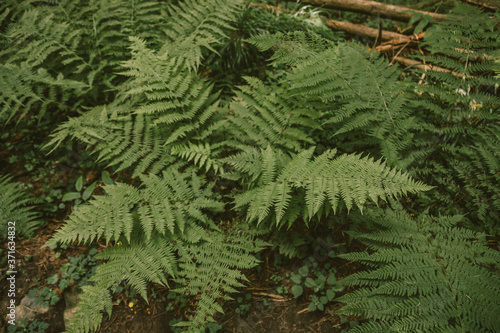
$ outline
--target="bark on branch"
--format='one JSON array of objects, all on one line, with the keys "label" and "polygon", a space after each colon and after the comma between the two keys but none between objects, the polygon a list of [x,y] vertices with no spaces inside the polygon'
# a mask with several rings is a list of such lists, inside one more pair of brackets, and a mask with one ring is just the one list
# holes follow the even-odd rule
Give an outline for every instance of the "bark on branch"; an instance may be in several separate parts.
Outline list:
[{"label": "bark on branch", "polygon": [[[382,52],[394,51],[394,50],[402,47],[406,47],[409,43],[409,42],[399,39],[395,39],[397,40],[390,40],[379,45],[374,48],[374,51],[384,53]],[[425,32],[420,32],[419,34],[415,34],[411,36],[409,36],[410,40],[410,42],[414,42],[416,43],[424,38],[425,34]]]},{"label": "bark on branch", "polygon": [[355,0],[301,0],[301,2],[325,7],[340,10],[355,12],[366,14],[380,14],[381,16],[395,20],[406,22],[410,20],[414,13],[405,11],[411,11],[431,16],[436,23],[447,19],[446,15],[424,11],[414,10],[410,8],[385,4],[373,1]]},{"label": "bark on branch", "polygon": [[[324,18],[325,23],[330,29],[340,31],[344,31],[350,34],[357,35],[361,35],[376,39],[379,35],[379,29],[371,28],[366,26],[355,24],[350,23],[342,21],[333,20]],[[411,41],[410,36],[405,35],[393,32],[382,30],[381,33],[381,40],[387,41],[392,40],[398,43],[403,43]]]},{"label": "bark on branch", "polygon": [[403,65],[410,67],[421,69],[425,71],[431,70],[432,71],[447,72],[452,74],[460,78],[465,78],[465,75],[456,72],[448,69],[436,66],[434,66],[431,64],[424,64],[418,61],[401,57],[395,57],[394,60]]}]

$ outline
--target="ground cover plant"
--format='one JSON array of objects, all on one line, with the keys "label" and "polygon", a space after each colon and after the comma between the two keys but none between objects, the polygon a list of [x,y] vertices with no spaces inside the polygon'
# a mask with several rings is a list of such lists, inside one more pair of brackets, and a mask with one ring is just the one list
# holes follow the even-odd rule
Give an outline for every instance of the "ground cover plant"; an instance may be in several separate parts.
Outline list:
[{"label": "ground cover plant", "polygon": [[[32,236],[37,227],[41,235],[36,246],[58,264],[25,294],[50,307],[58,305],[70,289],[81,289],[77,311],[63,326],[67,332],[107,331],[120,305],[135,315],[140,303],[149,315],[158,298],[166,302],[163,313],[176,313],[163,324],[175,332],[213,332],[224,330],[225,311],[234,312],[233,328],[242,331],[270,330],[259,322],[276,314],[274,303],[296,301],[306,306],[296,312],[335,318],[337,323],[326,322],[327,330],[362,332],[492,332],[499,330],[500,290],[497,243],[500,216],[499,171],[500,122],[498,14],[459,2],[443,2],[444,21],[422,12],[405,24],[416,34],[426,31],[423,43],[409,38],[405,46],[382,43],[384,19],[373,19],[379,26],[374,44],[329,29],[339,13],[327,7],[318,9],[294,3],[250,3],[235,0],[173,1],[164,2],[97,0],[86,3],[73,0],[40,2],[27,0],[0,4],[0,93],[2,100],[0,118],[6,127],[3,159],[13,168],[2,168],[0,203],[2,239],[6,239],[5,254],[15,240]],[[271,293],[249,289],[262,271],[272,274]],[[19,324],[19,330],[58,331],[38,320]],[[11,176],[34,182],[36,199],[32,201]],[[36,153],[28,154],[13,143],[36,140]],[[43,123],[43,141],[28,129]],[[11,172],[21,166],[27,173]],[[50,162],[39,160],[42,152]],[[7,223],[16,220],[16,230]]]}]

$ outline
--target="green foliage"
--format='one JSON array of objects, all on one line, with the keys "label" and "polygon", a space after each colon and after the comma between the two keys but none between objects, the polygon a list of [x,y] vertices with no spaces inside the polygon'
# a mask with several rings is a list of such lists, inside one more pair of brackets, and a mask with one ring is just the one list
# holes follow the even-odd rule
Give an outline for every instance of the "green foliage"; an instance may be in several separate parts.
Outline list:
[{"label": "green foliage", "polygon": [[199,299],[195,316],[189,318],[189,322],[178,323],[177,326],[188,326],[191,330],[203,326],[206,321],[213,321],[214,309],[219,312],[224,312],[218,302],[221,299],[227,298],[226,294],[238,292],[235,288],[245,286],[238,281],[247,279],[240,270],[256,266],[258,261],[253,254],[263,248],[265,243],[244,234],[232,234],[226,235],[215,233],[212,236],[213,241],[200,244],[192,244],[179,249],[180,259],[179,266],[181,270],[177,281],[186,287],[173,290],[182,293],[186,292],[191,295],[198,295]]},{"label": "green foliage", "polygon": [[[87,242],[103,237],[109,242],[114,241],[115,245],[98,254],[95,258],[106,260],[105,264],[100,265],[91,279],[97,285],[90,291],[101,295],[110,301],[109,288],[125,280],[147,300],[146,289],[148,281],[168,285],[167,277],[175,278],[183,287],[177,291],[184,294],[186,287],[192,295],[200,295],[197,314],[189,323],[182,323],[193,329],[204,324],[207,316],[212,316],[214,311],[223,310],[217,303],[219,295],[237,291],[233,288],[243,286],[237,281],[244,278],[240,270],[256,266],[256,259],[251,255],[262,247],[263,243],[242,234],[232,236],[214,232],[218,229],[203,210],[218,212],[223,206],[209,197],[211,193],[210,188],[200,188],[201,180],[198,176],[179,173],[171,169],[163,178],[151,175],[141,177],[145,188],[139,189],[123,184],[105,186],[107,196],[97,196],[91,205],[85,205],[73,213],[65,226],[47,243],[48,247],[58,242],[70,243],[76,240]],[[92,303],[88,301],[81,310],[93,314],[88,318],[99,318],[102,307],[109,303]],[[95,327],[82,315],[75,327],[82,327],[83,332],[88,327]],[[87,224],[85,233],[81,228],[83,221]]]},{"label": "green foliage", "polygon": [[496,52],[500,46],[500,40],[489,17],[473,7],[457,4],[451,19],[434,26],[426,32],[425,40],[431,54],[423,60],[454,72],[425,71],[426,83],[416,87],[419,97],[416,107],[423,111],[415,113],[425,122],[425,129],[416,134],[413,144],[403,158],[407,159],[407,164],[412,163],[410,171],[427,183],[436,187],[436,191],[429,192],[429,196],[422,196],[425,206],[430,205],[433,211],[439,214],[451,214],[457,212],[464,215],[479,230],[487,230],[492,233],[498,233],[498,224],[494,222],[500,220],[500,193],[498,187],[500,180],[500,166],[498,148],[500,141],[500,98],[494,93],[498,82],[492,75],[500,70],[499,64],[495,62]]},{"label": "green foliage", "polygon": [[[40,118],[49,110],[55,109],[60,112],[75,111],[79,106],[92,104],[98,101],[112,98],[109,93],[122,79],[115,75],[119,63],[129,57],[129,53],[125,51],[129,34],[149,40],[154,45],[158,42],[158,38],[163,37],[163,23],[160,14],[165,5],[161,3],[112,0],[93,1],[89,4],[71,0],[60,1],[56,4],[44,3],[27,0],[19,3],[8,2],[0,7],[5,15],[2,25],[5,32],[0,35],[1,43],[10,46],[0,53],[0,58],[4,61],[1,67],[0,88],[2,98],[5,102],[0,110],[0,119],[11,120],[19,110],[23,116],[31,109],[36,109]],[[155,24],[159,29],[149,29],[150,24]]]},{"label": "green foliage", "polygon": [[39,214],[35,211],[35,200],[30,197],[20,183],[12,182],[12,178],[8,176],[0,176],[0,216],[2,220],[0,226],[0,238],[6,239],[8,236],[13,238],[30,237],[34,231],[41,223]]},{"label": "green foliage", "polygon": [[9,325],[7,329],[7,333],[45,333],[48,328],[49,328],[49,324],[45,322],[34,319],[30,321],[26,318],[16,325]]},{"label": "green foliage", "polygon": [[310,109],[297,107],[297,99],[290,95],[286,87],[269,87],[256,78],[246,77],[247,85],[240,87],[233,102],[229,105],[231,128],[231,136],[238,138],[239,145],[242,141],[246,145],[257,145],[265,148],[268,144],[292,151],[299,151],[308,143],[314,143],[305,130],[312,128],[320,128],[317,119],[319,114]]},{"label": "green foliage", "polygon": [[[104,196],[97,196],[92,205],[85,205],[71,215],[67,224],[45,245],[50,246],[58,242],[69,243],[74,240],[85,242],[95,240],[104,237],[106,242],[119,241],[123,238],[130,243],[137,235],[137,229],[142,230],[144,239],[148,241],[158,235],[170,238],[178,235],[183,238],[195,242],[201,239],[208,239],[207,231],[200,227],[215,228],[212,221],[202,210],[207,210],[216,212],[222,209],[222,204],[210,198],[211,194],[211,187],[201,188],[202,179],[196,175],[182,174],[172,169],[164,173],[163,178],[153,175],[140,177],[145,186],[142,190],[123,183],[103,187],[108,194]],[[86,226],[84,231],[81,227],[84,222]]]},{"label": "green foliage", "polygon": [[492,76],[499,71],[496,52],[500,44],[493,22],[487,15],[472,7],[458,4],[451,15],[454,18],[434,25],[426,32],[425,45],[431,53],[423,61],[449,69],[453,72],[427,70],[423,81],[421,75],[402,78],[396,66],[389,66],[386,60],[353,44],[333,43],[313,34],[300,32],[273,35],[265,34],[249,40],[261,50],[278,48],[272,58],[274,66],[288,65],[294,70],[286,77],[289,87],[283,99],[297,98],[299,107],[304,106],[321,115],[315,119],[321,124],[321,131],[308,134],[327,148],[337,148],[349,153],[355,151],[369,152],[374,157],[385,157],[389,166],[397,166],[435,187],[434,191],[422,195],[418,202],[424,207],[432,207],[433,212],[439,214],[461,213],[480,230],[498,233],[498,226],[493,222],[499,219],[499,193],[496,185],[500,180],[498,150],[500,128],[498,128],[500,99],[494,94],[498,81]]},{"label": "green foliage", "polygon": [[[332,210],[336,212],[342,201],[349,211],[355,205],[362,210],[366,200],[370,199],[377,203],[380,197],[383,201],[387,197],[397,196],[402,193],[424,191],[430,188],[421,183],[413,181],[406,175],[389,168],[382,162],[354,155],[344,155],[334,158],[335,151],[327,151],[311,161],[314,148],[305,150],[291,159],[284,165],[278,165],[274,152],[270,147],[262,153],[262,173],[259,186],[236,197],[236,208],[248,207],[246,215],[248,221],[256,220],[259,224],[269,216],[272,216],[274,223],[279,226],[285,224],[289,227],[301,216],[307,222],[315,216],[320,216]],[[269,215],[272,208],[274,208],[274,215]]]},{"label": "green foliage", "polygon": [[[411,116],[411,110],[408,106],[410,96],[402,91],[408,87],[398,79],[399,73],[396,66],[388,67],[385,59],[367,51],[356,43],[341,43],[335,44],[317,35],[296,32],[285,35],[280,34],[272,35],[264,34],[250,40],[262,51],[278,46],[278,50],[271,58],[275,66],[284,65],[293,66],[293,73],[286,77],[290,82],[290,95],[300,100],[305,107],[321,114],[323,132],[331,135],[324,138],[321,143],[328,145],[327,141],[334,142],[346,152],[359,150],[372,152],[378,156],[384,156],[391,165],[397,165],[398,152],[405,150],[411,141],[411,136],[407,133],[410,129],[419,128],[419,122]],[[378,149],[368,150],[375,145],[379,145]]]},{"label": "green foliage", "polygon": [[[212,93],[212,86],[189,69],[183,59],[165,52],[158,54],[147,48],[143,40],[131,37],[131,44],[132,59],[122,64],[127,70],[120,74],[131,77],[115,101],[109,105],[97,107],[81,116],[61,125],[48,146],[57,147],[66,137],[75,137],[83,142],[94,146],[93,153],[99,153],[98,161],[108,162],[108,166],[120,165],[116,171],[125,169],[133,165],[135,169],[135,175],[146,172],[157,173],[177,160],[171,155],[181,156],[188,161],[199,155],[199,149],[193,152],[193,144],[209,139],[212,131],[221,127],[213,118],[217,116],[218,109],[217,94]],[[209,163],[208,167],[214,167],[218,170],[217,163],[210,158],[213,154],[206,145],[202,148],[208,151],[209,156],[201,159],[201,161]],[[213,127],[206,126],[208,121]]]},{"label": "green foliage", "polygon": [[[368,212],[368,218],[358,218],[360,224],[371,218],[388,230],[356,235],[377,253],[350,254],[350,259],[369,263],[374,270],[345,278],[344,283],[368,286],[341,299],[349,303],[342,311],[379,320],[359,326],[356,330],[390,327],[391,323],[427,331],[436,326],[486,330],[495,326],[489,314],[499,304],[484,291],[497,291],[498,282],[485,264],[493,266],[499,256],[472,241],[482,236],[452,225],[448,218],[424,215],[417,221],[388,209],[383,218],[375,216],[373,205],[385,206],[394,198],[411,193],[412,209],[446,214],[456,209],[470,214],[475,223],[498,216],[498,113],[498,99],[486,90],[495,82],[487,77],[495,68],[488,55],[498,42],[487,19],[467,8],[460,14],[480,18],[465,29],[457,20],[435,26],[444,40],[429,38],[428,43],[436,52],[431,61],[466,75],[457,81],[451,73],[428,72],[427,85],[420,85],[411,77],[403,78],[397,66],[388,66],[388,61],[354,43],[334,42],[311,32],[264,34],[247,41],[263,52],[274,51],[273,64],[278,69],[272,78],[244,76],[245,84],[221,96],[206,69],[237,65],[216,63],[217,51],[226,52],[244,8],[239,1],[219,0],[159,2],[95,0],[87,4],[69,0],[52,4],[30,1],[2,4],[0,44],[11,46],[0,53],[3,63],[0,72],[1,120],[22,119],[31,112],[64,114],[70,119],[59,125],[46,147],[57,151],[69,138],[85,144],[103,175],[104,193],[79,206],[45,246],[104,241],[107,247],[94,258],[103,261],[84,290],[77,314],[66,329],[70,332],[86,332],[98,330],[104,312],[112,313],[112,292],[127,284],[146,300],[148,284],[172,285],[170,293],[184,300],[189,295],[196,305],[191,317],[175,321],[175,328],[196,332],[219,329],[213,322],[215,314],[222,311],[222,303],[246,281],[243,271],[258,265],[257,252],[267,245],[259,236],[270,232],[273,243],[286,228],[309,227],[309,222],[333,214]],[[310,310],[323,309],[340,290],[333,272],[302,270],[293,277],[292,295],[299,298],[306,290],[311,296]],[[61,270],[62,281],[83,280],[84,260],[76,259]],[[91,199],[93,184],[84,191],[82,177],[64,200]],[[108,167],[123,178],[115,182],[103,170]],[[282,242],[282,252],[290,256],[298,253]],[[304,244],[304,238],[289,236],[290,244]],[[434,311],[441,299],[446,303],[439,313]],[[415,194],[432,189],[429,196]],[[50,282],[57,283],[59,276],[52,276]]]},{"label": "green foliage", "polygon": [[98,251],[94,248],[89,251],[89,255],[86,256],[82,255],[75,257],[70,256],[68,258],[70,262],[63,265],[60,269],[61,275],[61,279],[58,284],[58,288],[62,290],[66,289],[68,287],[73,283],[77,283],[81,287],[87,285],[88,281],[92,276],[95,272],[98,266],[96,263],[95,255]]},{"label": "green foliage", "polygon": [[[32,289],[28,292],[28,296],[35,299],[35,303],[36,305],[42,303],[44,308],[47,307],[55,305],[60,299],[59,298],[56,291],[48,287],[44,287],[40,289],[36,288]],[[54,282],[49,279],[48,282]]]},{"label": "green foliage", "polygon": [[64,202],[65,201],[73,201],[75,206],[79,206],[82,202],[86,202],[91,196],[98,182],[94,182],[87,187],[83,191],[83,178],[81,175],[77,180],[75,184],[75,186],[76,192],[68,192],[64,194],[61,200]]},{"label": "green foliage", "polygon": [[362,263],[370,267],[369,271],[352,274],[341,281],[346,285],[358,285],[364,287],[336,300],[349,303],[338,311],[340,313],[361,316],[372,320],[357,327],[349,332],[492,332],[500,330],[500,321],[497,313],[500,308],[499,252],[487,247],[484,234],[476,233],[456,226],[463,218],[458,215],[452,216],[432,217],[425,213],[413,218],[399,207],[395,210],[371,210],[363,220],[364,225],[368,221],[373,222],[368,232],[354,232],[353,236],[368,246],[371,252],[340,254],[341,258]]},{"label": "green foliage", "polygon": [[[206,67],[208,75],[215,81],[216,87],[222,87],[229,91],[233,89],[235,84],[240,84],[243,77],[250,75],[257,76],[262,79],[265,75],[265,62],[272,52],[261,52],[247,40],[264,32],[273,33],[291,31],[307,31],[312,30],[332,40],[338,39],[338,33],[327,28],[319,16],[319,11],[303,7],[293,14],[282,11],[278,14],[251,2],[251,4],[245,4],[243,8],[237,12],[235,21],[232,25],[234,29],[228,31],[228,38],[215,47],[217,53],[209,54],[202,65]],[[287,3],[287,8],[292,4]]]},{"label": "green foliage", "polygon": [[298,298],[303,294],[305,290],[309,289],[311,292],[310,298],[311,302],[308,308],[310,312],[318,310],[323,311],[326,305],[334,299],[337,292],[343,291],[344,287],[337,281],[335,276],[336,270],[328,263],[321,267],[320,267],[315,259],[311,257],[311,260],[308,260],[305,265],[299,268],[297,273],[292,272],[289,279],[294,283],[291,288],[294,298]]},{"label": "green foliage", "polygon": [[245,298],[241,297],[241,296],[237,298],[237,301],[239,304],[235,311],[237,313],[242,317],[246,315],[246,314],[250,309],[252,305],[252,304],[246,302],[250,301],[252,298],[252,294],[248,293],[245,296]]},{"label": "green foliage", "polygon": [[85,332],[96,331],[100,326],[103,316],[103,309],[110,317],[112,308],[112,301],[108,289],[98,285],[92,286],[83,286],[82,289],[83,292],[80,296],[80,302],[78,303],[79,311],[76,312],[75,315],[66,327],[66,332]]}]

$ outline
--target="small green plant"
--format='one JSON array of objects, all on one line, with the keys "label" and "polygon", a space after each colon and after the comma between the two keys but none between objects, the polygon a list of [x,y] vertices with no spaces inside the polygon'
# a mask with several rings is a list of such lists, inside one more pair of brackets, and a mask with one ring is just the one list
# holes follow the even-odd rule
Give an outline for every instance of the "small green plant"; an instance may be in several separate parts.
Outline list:
[{"label": "small green plant", "polygon": [[[89,252],[87,256],[81,255],[77,257],[70,257],[68,258],[70,262],[63,265],[60,270],[62,279],[59,283],[58,287],[63,290],[68,287],[71,283],[77,283],[81,287],[88,284],[89,278],[93,275],[95,271],[98,266],[94,257],[97,252],[96,248],[92,248]],[[56,280],[54,283],[58,282]]]},{"label": "small green plant", "polygon": [[222,326],[214,322],[208,322],[205,327],[206,331],[207,329],[209,333],[213,333],[218,332],[223,328]]},{"label": "small green plant", "polygon": [[7,331],[9,333],[45,333],[45,331],[49,328],[49,324],[45,322],[34,319],[30,322],[26,317],[22,322],[17,325],[9,325]]},{"label": "small green plant", "polygon": [[188,300],[185,294],[175,293],[177,292],[169,291],[167,295],[167,299],[172,300],[174,301],[169,304],[176,303],[180,309],[186,306],[188,302]]},{"label": "small green plant", "polygon": [[342,291],[345,288],[337,282],[335,275],[336,270],[328,263],[319,268],[317,261],[312,258],[305,265],[298,269],[298,273],[292,272],[290,280],[295,284],[290,288],[295,298],[300,297],[304,292],[304,288],[309,288],[313,292],[310,296],[311,302],[307,310],[311,312],[317,310],[324,311],[325,305],[333,300],[338,292]]},{"label": "small green plant", "polygon": [[251,303],[244,303],[250,301],[252,298],[252,294],[248,293],[243,297],[241,297],[241,296],[237,298],[237,301],[239,304],[235,311],[237,313],[241,316],[245,316],[246,314],[250,309],[252,305]]},{"label": "small green plant", "polygon": [[272,306],[266,298],[263,298],[262,301],[262,303],[266,308],[271,309]]},{"label": "small green plant", "polygon": [[91,197],[94,190],[98,182],[95,181],[84,189],[84,184],[83,177],[81,176],[76,180],[75,186],[76,192],[71,192],[65,193],[63,197],[62,196],[62,201],[72,201],[76,207],[84,202],[88,201]]},{"label": "small green plant", "polygon": [[37,305],[41,303],[42,303],[44,307],[48,307],[56,304],[60,299],[57,295],[57,294],[56,290],[54,290],[46,286],[40,289],[36,288],[31,289],[28,293],[28,296],[35,299],[35,304]]},{"label": "small green plant", "polygon": [[173,333],[178,333],[182,332],[182,328],[174,326],[178,323],[182,322],[182,318],[175,318],[169,321],[169,325]]}]

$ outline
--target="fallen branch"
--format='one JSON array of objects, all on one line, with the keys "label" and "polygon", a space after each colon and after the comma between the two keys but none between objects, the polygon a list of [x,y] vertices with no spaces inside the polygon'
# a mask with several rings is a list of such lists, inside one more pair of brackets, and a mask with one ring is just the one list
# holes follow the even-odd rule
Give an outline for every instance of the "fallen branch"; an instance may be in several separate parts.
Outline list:
[{"label": "fallen branch", "polygon": [[407,42],[400,39],[392,40],[390,40],[381,44],[374,49],[375,52],[381,52],[381,53],[397,49],[398,48],[407,46],[410,42],[417,42],[421,40],[422,40],[425,35],[425,32],[420,32],[419,34],[411,35],[413,36],[408,36],[410,40]]},{"label": "fallen branch", "polygon": [[484,8],[495,11],[496,10],[500,9],[500,1],[496,0],[466,0],[466,2],[477,6],[481,8]]},{"label": "fallen branch", "polygon": [[460,73],[458,73],[448,69],[436,66],[434,66],[431,64],[424,64],[418,61],[398,56],[393,59],[399,63],[404,65],[410,67],[421,69],[425,71],[432,70],[430,71],[446,72],[451,73],[451,74],[460,78],[465,78],[466,76]]},{"label": "fallen branch", "polygon": [[[362,35],[374,39],[378,38],[379,34],[379,29],[372,28],[362,25],[341,21],[333,20],[322,17],[325,23],[330,29],[338,31],[343,31],[355,35]],[[382,30],[381,33],[380,39],[384,41],[392,41],[395,43],[406,43],[415,40],[412,36],[409,36],[393,32]],[[269,10],[274,12],[278,12],[278,8],[274,6],[270,5],[252,3],[249,5],[265,8]],[[283,12],[293,12],[290,10],[280,9]]]},{"label": "fallen branch", "polygon": [[325,7],[334,9],[354,12],[366,14],[370,15],[377,14],[390,19],[406,22],[408,22],[415,13],[431,16],[435,22],[443,21],[447,19],[446,15],[424,11],[414,10],[410,8],[386,4],[373,1],[353,0],[301,0],[301,2]]},{"label": "fallen branch", "polygon": [[[379,35],[379,29],[371,28],[366,26],[340,21],[323,18],[323,19],[328,27],[333,30],[344,31],[351,34],[356,35],[361,35],[376,39]],[[410,36],[384,30],[382,29],[380,39],[386,41],[390,40],[394,41],[398,43],[403,43],[410,42],[411,40]]]}]

